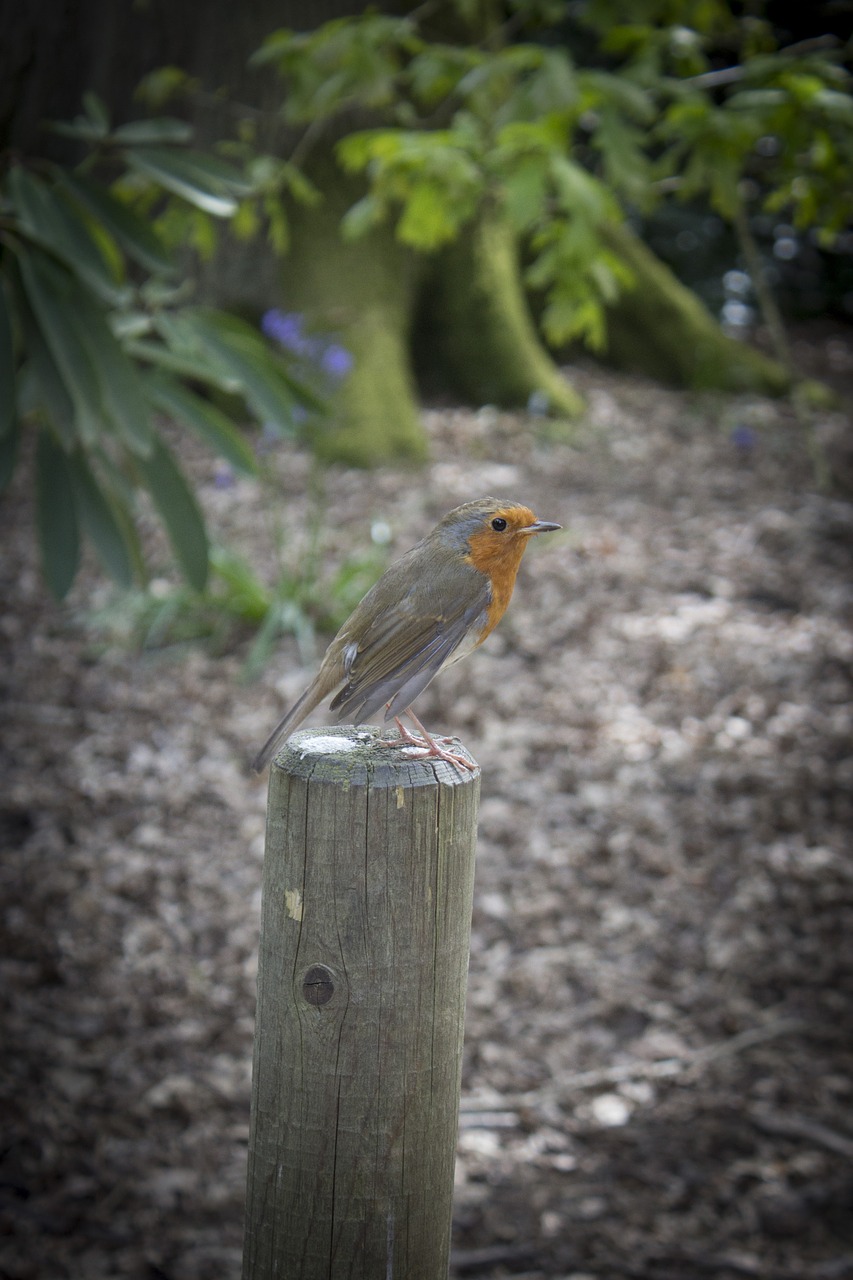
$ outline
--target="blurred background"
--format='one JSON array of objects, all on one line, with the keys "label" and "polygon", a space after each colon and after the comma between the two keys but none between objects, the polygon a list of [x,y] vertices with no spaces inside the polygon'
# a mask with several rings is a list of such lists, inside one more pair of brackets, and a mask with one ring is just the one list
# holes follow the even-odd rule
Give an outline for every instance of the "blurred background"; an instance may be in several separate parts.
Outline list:
[{"label": "blurred background", "polygon": [[419,6],[294,5],[35,0],[0,14],[0,584],[2,983],[0,1276],[215,1280],[240,1274],[265,790],[246,765],[287,704],[301,692],[329,638],[382,570],[457,503],[495,492],[564,527],[528,553],[507,619],[470,663],[444,674],[417,704],[428,726],[463,737],[483,772],[452,1262],[452,1275],[677,1280],[689,1275],[833,1280],[853,1274],[851,735],[851,395],[853,388],[853,116],[850,0],[791,7],[720,0],[439,0]]}]

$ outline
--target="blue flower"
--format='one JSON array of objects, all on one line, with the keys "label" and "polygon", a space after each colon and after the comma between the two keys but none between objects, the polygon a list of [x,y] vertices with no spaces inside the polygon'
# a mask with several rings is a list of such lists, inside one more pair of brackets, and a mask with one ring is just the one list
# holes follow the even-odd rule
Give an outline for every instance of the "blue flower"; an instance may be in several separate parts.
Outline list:
[{"label": "blue flower", "polygon": [[302,316],[297,313],[285,313],[278,309],[271,309],[264,314],[261,323],[262,332],[268,337],[298,354],[305,354],[308,341],[302,330]]},{"label": "blue flower", "polygon": [[351,371],[354,362],[352,354],[344,347],[335,343],[331,343],[324,350],[321,359],[321,365],[324,371],[336,379],[342,379]]},{"label": "blue flower", "polygon": [[758,437],[756,432],[750,427],[744,424],[739,424],[733,428],[730,434],[730,439],[737,451],[743,454],[749,454],[754,450],[758,442]]},{"label": "blue flower", "polygon": [[323,373],[337,381],[343,379],[350,371],[354,362],[352,354],[345,348],[321,335],[306,333],[303,327],[304,317],[297,313],[288,313],[274,307],[264,314],[261,321],[262,332],[270,339],[297,356],[318,366]]}]

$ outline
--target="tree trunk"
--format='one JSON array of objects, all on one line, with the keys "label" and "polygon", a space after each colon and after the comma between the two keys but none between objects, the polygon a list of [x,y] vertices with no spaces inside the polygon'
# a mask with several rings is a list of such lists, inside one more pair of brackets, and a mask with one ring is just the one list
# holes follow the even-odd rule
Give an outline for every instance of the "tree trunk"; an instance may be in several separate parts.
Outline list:
[{"label": "tree trunk", "polygon": [[304,315],[308,327],[333,335],[354,356],[354,365],[333,400],[331,423],[316,434],[314,444],[321,457],[362,466],[393,459],[425,460],[426,440],[419,418],[416,387],[409,360],[411,319],[422,260],[395,240],[392,228],[380,228],[355,242],[344,242],[339,233],[340,219],[363,192],[328,161],[311,171],[311,179],[324,191],[321,205],[290,207],[291,246],[277,273],[283,306]]},{"label": "tree trunk", "polygon": [[681,284],[669,268],[648,249],[626,225],[607,224],[602,230],[609,247],[623,259],[637,278],[634,288],[625,291],[607,312],[608,340],[607,358],[618,367],[648,375],[663,382],[693,388],[781,395],[791,387],[791,372],[758,351],[725,335],[713,316],[693,292]]},{"label": "tree trunk", "polygon": [[452,389],[475,404],[492,403],[503,406],[526,406],[534,396],[551,414],[573,418],[580,414],[584,403],[562,375],[546,351],[535,328],[521,280],[516,241],[510,226],[495,211],[486,207],[474,224],[465,229],[458,240],[438,255],[421,295],[421,313],[415,335],[422,349],[418,354],[420,364],[437,366]]},{"label": "tree trunk", "polygon": [[522,287],[514,237],[508,225],[489,210],[443,253],[428,257],[407,249],[396,240],[392,228],[381,228],[355,242],[345,243],[338,233],[339,221],[363,191],[327,162],[312,169],[311,177],[324,193],[322,205],[290,208],[291,246],[281,270],[281,290],[286,308],[303,313],[309,326],[333,334],[355,356],[355,365],[334,399],[332,423],[316,435],[316,449],[325,458],[362,466],[399,458],[421,461],[427,444],[419,421],[414,363],[423,378],[473,403],[525,407],[534,396],[553,415],[577,417],[583,403],[560,373],[537,335]]}]

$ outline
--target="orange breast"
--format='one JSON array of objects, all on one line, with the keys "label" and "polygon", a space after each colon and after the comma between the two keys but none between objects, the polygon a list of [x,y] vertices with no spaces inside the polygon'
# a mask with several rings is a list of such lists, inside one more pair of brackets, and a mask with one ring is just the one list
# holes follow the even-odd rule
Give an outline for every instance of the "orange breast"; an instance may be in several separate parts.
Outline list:
[{"label": "orange breast", "polygon": [[528,540],[528,535],[511,532],[513,527],[522,528],[533,523],[535,519],[534,513],[525,507],[513,507],[498,513],[508,520],[509,527],[505,532],[499,532],[487,527],[472,534],[469,540],[470,553],[466,558],[473,566],[488,577],[491,583],[491,600],[488,608],[487,623],[480,637],[479,644],[483,641],[498,623],[509,605],[521,560]]}]

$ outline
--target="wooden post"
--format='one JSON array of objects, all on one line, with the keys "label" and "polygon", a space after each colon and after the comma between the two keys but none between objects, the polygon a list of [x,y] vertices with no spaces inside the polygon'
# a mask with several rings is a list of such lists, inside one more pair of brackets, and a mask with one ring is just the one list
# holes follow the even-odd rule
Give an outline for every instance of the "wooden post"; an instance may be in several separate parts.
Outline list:
[{"label": "wooden post", "polygon": [[271,769],[265,858],[243,1280],[447,1280],[466,983],[468,968],[479,777],[443,761],[420,761],[378,743],[378,729],[346,727],[298,732]]}]

